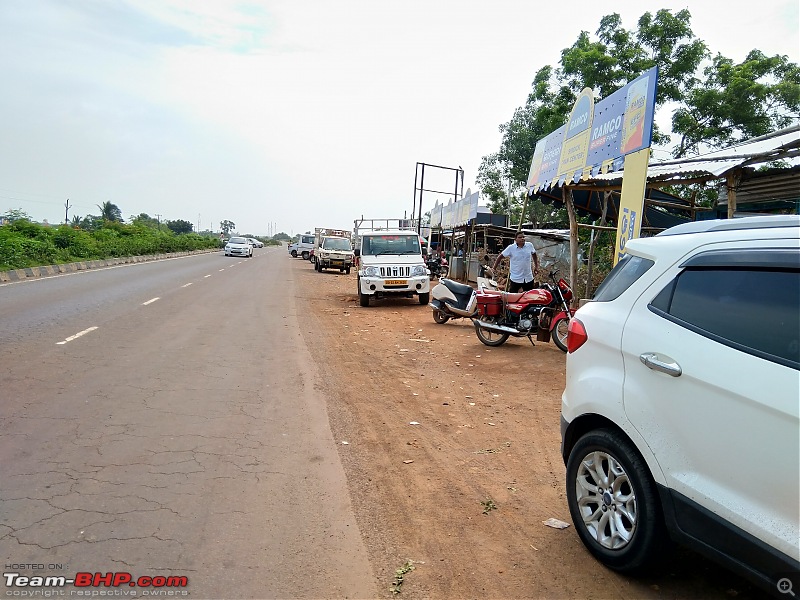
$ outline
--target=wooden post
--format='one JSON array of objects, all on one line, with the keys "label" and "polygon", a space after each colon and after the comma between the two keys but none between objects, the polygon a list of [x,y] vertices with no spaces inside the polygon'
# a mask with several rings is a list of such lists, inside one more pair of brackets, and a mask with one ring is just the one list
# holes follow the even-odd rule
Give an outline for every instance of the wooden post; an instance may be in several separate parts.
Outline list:
[{"label": "wooden post", "polygon": [[[578,258],[577,260],[578,250],[578,229],[573,197],[572,190],[566,185],[562,185],[562,200],[567,208],[570,226],[570,271],[569,276],[571,288],[576,289],[577,280]],[[577,298],[573,298],[573,305],[577,300]]]},{"label": "wooden post", "polygon": [[727,174],[726,182],[727,190],[727,218],[732,220],[736,211],[736,190],[741,178],[741,171],[738,169],[734,169]]}]

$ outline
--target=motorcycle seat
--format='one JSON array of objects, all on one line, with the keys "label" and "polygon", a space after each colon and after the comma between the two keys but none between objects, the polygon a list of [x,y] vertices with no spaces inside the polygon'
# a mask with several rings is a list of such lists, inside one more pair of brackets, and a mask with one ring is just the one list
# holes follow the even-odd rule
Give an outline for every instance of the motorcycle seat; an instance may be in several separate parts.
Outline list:
[{"label": "motorcycle seat", "polygon": [[499,290],[484,289],[481,293],[485,295],[501,296],[506,303],[516,303],[521,299],[525,292],[515,293],[511,293]]},{"label": "motorcycle seat", "polygon": [[471,295],[474,290],[470,286],[459,283],[449,279],[444,279],[440,281],[446,287],[452,291],[456,296]]}]

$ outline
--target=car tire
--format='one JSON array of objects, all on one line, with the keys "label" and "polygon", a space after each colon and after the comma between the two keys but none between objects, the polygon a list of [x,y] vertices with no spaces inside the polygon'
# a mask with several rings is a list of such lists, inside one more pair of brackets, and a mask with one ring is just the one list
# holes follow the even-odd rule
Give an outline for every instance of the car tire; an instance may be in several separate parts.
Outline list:
[{"label": "car tire", "polygon": [[293,258],[297,258],[297,252],[296,250],[292,250],[291,253],[290,253]]},{"label": "car tire", "polygon": [[557,320],[552,329],[552,334],[551,336],[554,343],[559,349],[566,353],[568,350],[566,343],[569,323],[569,318],[565,317]]},{"label": "car tire", "polygon": [[301,253],[303,260],[309,260],[310,254],[309,256],[309,252],[305,251]]},{"label": "car tire", "polygon": [[351,270],[350,267],[347,267],[345,270],[345,274],[349,275]]},{"label": "car tire", "polygon": [[567,463],[566,484],[567,503],[577,532],[583,543],[596,559],[611,569],[627,573],[646,571],[663,553],[663,546],[668,541],[661,507],[655,484],[644,460],[633,445],[622,434],[610,429],[599,429],[584,434],[571,449]]},{"label": "car tire", "polygon": [[419,301],[420,305],[426,305],[429,303],[430,299],[430,293],[421,293],[418,295]]},{"label": "car tire", "polygon": [[360,284],[360,277],[358,283],[358,288],[359,302],[361,307],[369,307],[370,296],[362,292]]}]

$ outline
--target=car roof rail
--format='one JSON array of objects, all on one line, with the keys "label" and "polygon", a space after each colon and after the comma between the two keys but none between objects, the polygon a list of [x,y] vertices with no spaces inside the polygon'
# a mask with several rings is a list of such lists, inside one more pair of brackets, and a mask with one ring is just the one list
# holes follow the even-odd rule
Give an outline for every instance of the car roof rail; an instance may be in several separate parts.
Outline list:
[{"label": "car roof rail", "polygon": [[775,228],[800,227],[800,215],[761,215],[756,216],[728,219],[719,219],[686,223],[675,226],[661,232],[656,236],[666,236],[696,233]]}]

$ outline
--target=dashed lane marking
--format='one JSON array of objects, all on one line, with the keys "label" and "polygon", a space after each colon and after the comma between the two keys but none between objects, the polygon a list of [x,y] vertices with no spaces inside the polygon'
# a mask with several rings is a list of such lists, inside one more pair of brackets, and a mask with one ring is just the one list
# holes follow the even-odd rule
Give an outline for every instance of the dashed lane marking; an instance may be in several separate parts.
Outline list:
[{"label": "dashed lane marking", "polygon": [[97,326],[93,326],[74,335],[69,337],[62,341],[55,344],[59,345],[63,345],[99,328]]}]

